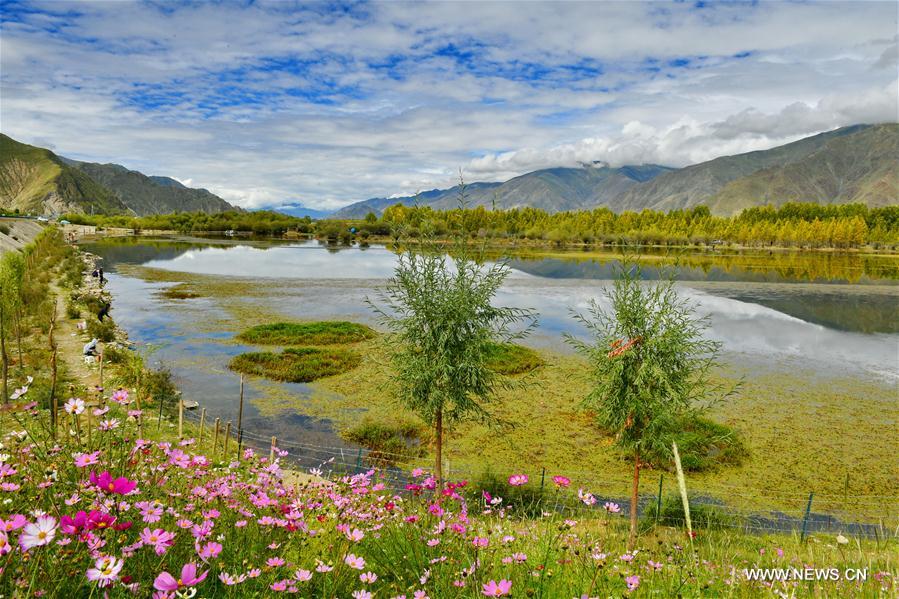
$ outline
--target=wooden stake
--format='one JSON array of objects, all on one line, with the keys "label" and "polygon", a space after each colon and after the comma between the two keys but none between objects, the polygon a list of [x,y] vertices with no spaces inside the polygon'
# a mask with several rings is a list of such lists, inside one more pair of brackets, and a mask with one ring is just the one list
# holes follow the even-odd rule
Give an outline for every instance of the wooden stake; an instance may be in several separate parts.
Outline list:
[{"label": "wooden stake", "polygon": [[215,420],[214,433],[213,454],[214,456],[217,450],[220,428],[220,418],[217,417]]},{"label": "wooden stake", "polygon": [[104,381],[104,353],[102,350],[99,355],[99,387],[103,389]]},{"label": "wooden stake", "polygon": [[201,413],[199,429],[199,433],[198,446],[202,447],[204,428],[206,412],[206,408],[202,408]]},{"label": "wooden stake", "polygon": [[178,406],[178,434],[179,440],[183,440],[183,427],[184,405],[183,397],[179,397]]},{"label": "wooden stake", "polygon": [[269,462],[273,464],[274,458],[275,449],[277,441],[275,436],[274,435],[271,439],[271,445],[270,449]]},{"label": "wooden stake", "polygon": [[237,419],[238,435],[237,439],[238,445],[238,459],[240,459],[242,448],[242,435],[243,431],[242,426],[242,419],[244,399],[244,379],[242,373],[240,376],[239,405],[238,420]]},{"label": "wooden stake", "polygon": [[229,420],[226,425],[223,456],[227,458],[228,454],[228,449],[231,431],[232,422]]}]

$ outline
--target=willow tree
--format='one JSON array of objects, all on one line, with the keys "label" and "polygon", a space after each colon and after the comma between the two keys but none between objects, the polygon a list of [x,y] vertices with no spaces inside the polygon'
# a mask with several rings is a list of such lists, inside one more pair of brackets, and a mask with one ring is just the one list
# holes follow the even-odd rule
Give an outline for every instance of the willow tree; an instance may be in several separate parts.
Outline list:
[{"label": "willow tree", "polygon": [[19,369],[22,369],[20,320],[18,316],[22,305],[21,297],[24,271],[24,260],[21,254],[17,252],[9,251],[4,253],[0,259],[0,361],[0,376],[2,376],[2,391],[4,403],[8,401],[8,381],[9,359],[7,348],[7,340],[11,325],[15,323],[16,335],[18,340],[19,356]]},{"label": "willow tree", "polygon": [[676,293],[673,277],[650,283],[641,281],[641,270],[636,264],[625,263],[613,284],[605,290],[605,302],[591,301],[586,316],[576,313],[575,318],[586,327],[592,338],[588,343],[568,335],[567,339],[591,364],[592,389],[584,400],[584,406],[595,412],[597,424],[605,432],[614,434],[617,446],[633,455],[633,480],[631,496],[629,545],[632,549],[636,540],[640,466],[642,455],[670,455],[671,440],[689,417],[728,393],[720,386],[710,384],[709,370],[716,365],[720,344],[704,337],[709,320],[696,317],[694,305]]},{"label": "willow tree", "polygon": [[489,407],[499,390],[511,383],[487,367],[492,343],[522,337],[531,327],[514,325],[530,320],[533,324],[533,314],[530,310],[493,306],[492,301],[510,271],[505,263],[483,264],[473,258],[464,243],[457,247],[452,258],[433,246],[420,252],[408,251],[400,255],[393,276],[379,294],[381,305],[369,303],[392,333],[390,340],[393,386],[398,399],[433,428],[435,444],[435,474],[439,490],[443,482],[442,460],[445,430],[450,425],[468,420],[488,422],[492,419]]}]

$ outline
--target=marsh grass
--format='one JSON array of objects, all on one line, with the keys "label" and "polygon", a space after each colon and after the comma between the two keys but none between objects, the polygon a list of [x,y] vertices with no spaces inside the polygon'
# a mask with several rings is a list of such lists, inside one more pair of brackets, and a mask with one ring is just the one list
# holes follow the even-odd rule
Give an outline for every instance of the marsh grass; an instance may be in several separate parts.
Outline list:
[{"label": "marsh grass", "polygon": [[404,463],[411,459],[423,457],[427,454],[426,448],[422,446],[422,439],[428,437],[428,432],[422,424],[407,420],[403,420],[391,422],[382,422],[366,419],[358,425],[342,432],[341,436],[346,440],[366,447],[370,451],[366,456],[366,461],[376,465],[393,465],[399,463]]},{"label": "marsh grass", "polygon": [[279,381],[297,383],[308,382],[321,378],[343,373],[353,369],[361,363],[361,356],[356,352],[348,349],[332,348],[326,349],[306,347],[289,348],[280,353],[266,352],[252,352],[239,355],[232,359],[229,365],[229,369],[245,374],[263,377]]},{"label": "marsh grass", "polygon": [[246,330],[237,337],[240,341],[258,344],[281,345],[326,345],[352,343],[374,338],[377,334],[371,328],[361,324],[345,321],[316,321],[318,322],[298,323],[284,322],[259,325]]},{"label": "marsh grass", "polygon": [[521,345],[510,343],[491,343],[488,348],[487,357],[487,367],[497,373],[503,375],[515,375],[527,373],[543,365],[545,363],[536,351]]},{"label": "marsh grass", "polygon": [[186,284],[180,283],[165,289],[159,292],[159,295],[165,298],[178,300],[185,299],[192,299],[201,297],[201,295],[194,291]]}]

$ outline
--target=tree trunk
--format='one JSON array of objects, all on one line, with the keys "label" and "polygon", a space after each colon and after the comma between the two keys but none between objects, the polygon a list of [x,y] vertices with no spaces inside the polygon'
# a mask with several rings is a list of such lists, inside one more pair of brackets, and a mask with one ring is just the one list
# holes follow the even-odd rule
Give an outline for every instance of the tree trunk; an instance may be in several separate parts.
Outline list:
[{"label": "tree trunk", "polygon": [[639,479],[640,457],[639,450],[635,450],[634,457],[634,471],[630,510],[630,530],[628,544],[628,549],[633,550],[636,544],[637,530],[637,515],[638,501]]},{"label": "tree trunk", "polygon": [[23,363],[22,351],[21,338],[21,319],[20,308],[17,307],[15,313],[15,322],[17,342],[18,366],[20,373],[23,368],[24,364]]},{"label": "tree trunk", "polygon": [[436,442],[435,453],[435,465],[436,491],[438,494],[442,492],[443,486],[442,452],[443,423],[442,418],[442,410],[438,409],[436,416],[435,427]]}]

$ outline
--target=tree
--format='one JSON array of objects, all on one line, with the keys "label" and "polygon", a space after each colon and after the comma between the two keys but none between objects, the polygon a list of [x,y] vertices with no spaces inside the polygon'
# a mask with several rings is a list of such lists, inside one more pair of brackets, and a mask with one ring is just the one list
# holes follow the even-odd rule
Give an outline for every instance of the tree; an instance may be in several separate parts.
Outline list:
[{"label": "tree", "polygon": [[491,302],[509,272],[506,263],[482,265],[470,257],[463,240],[455,257],[451,258],[430,247],[422,253],[406,252],[400,256],[394,275],[380,293],[383,309],[368,301],[394,336],[388,344],[392,349],[393,383],[399,400],[434,428],[435,448],[435,474],[439,491],[443,482],[442,452],[445,427],[464,420],[491,421],[488,403],[495,399],[496,392],[509,383],[486,366],[491,342],[521,337],[531,329],[527,326],[515,333],[511,329],[514,324],[534,318],[529,310],[507,307],[494,307]]},{"label": "tree", "polygon": [[687,417],[707,407],[703,400],[727,395],[720,386],[710,385],[709,370],[716,365],[720,344],[704,338],[703,334],[708,325],[706,318],[696,318],[693,306],[676,294],[673,277],[650,284],[641,283],[641,270],[636,264],[625,262],[612,286],[604,292],[609,306],[591,300],[587,317],[575,313],[575,318],[583,324],[592,336],[591,343],[583,342],[567,334],[567,341],[589,360],[592,370],[592,389],[584,401],[584,406],[595,411],[597,423],[602,430],[614,434],[618,446],[632,453],[634,470],[630,510],[630,531],[629,546],[633,549],[636,539],[638,493],[641,455],[649,453],[670,455],[670,439]]},{"label": "tree", "polygon": [[2,391],[4,404],[8,401],[8,381],[9,359],[6,344],[8,334],[11,324],[15,324],[18,343],[19,369],[22,367],[20,319],[19,314],[22,304],[21,293],[24,271],[24,260],[18,252],[9,251],[4,253],[0,259],[0,361],[0,376],[2,376]]}]

